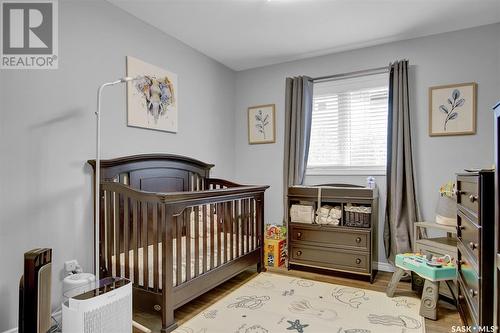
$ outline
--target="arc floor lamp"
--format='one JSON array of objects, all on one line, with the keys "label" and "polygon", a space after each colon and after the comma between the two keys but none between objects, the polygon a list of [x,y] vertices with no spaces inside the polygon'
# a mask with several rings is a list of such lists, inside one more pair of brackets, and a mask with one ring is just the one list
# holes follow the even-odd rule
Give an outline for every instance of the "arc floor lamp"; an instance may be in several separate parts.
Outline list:
[{"label": "arc floor lamp", "polygon": [[103,89],[108,86],[111,86],[122,83],[131,82],[137,80],[143,79],[142,75],[134,78],[130,77],[125,77],[115,81],[102,84],[98,89],[97,104],[96,119],[97,123],[96,146],[95,178],[95,198],[94,196],[95,204],[95,259],[95,273],[96,281],[99,281],[99,256],[100,254],[99,241],[100,205],[100,170],[101,148],[101,102]]},{"label": "arc floor lamp", "polygon": [[[99,265],[99,259],[100,253],[99,242],[100,206],[100,168],[101,146],[100,131],[101,133],[101,102],[103,89],[108,86],[112,86],[117,84],[130,82],[143,79],[143,76],[139,76],[134,78],[130,77],[125,77],[115,81],[102,84],[98,89],[96,118],[97,124],[96,147],[95,177],[95,218],[95,269],[95,277],[98,282],[100,278]],[[132,320],[133,327],[145,333],[151,333],[151,330]]]}]

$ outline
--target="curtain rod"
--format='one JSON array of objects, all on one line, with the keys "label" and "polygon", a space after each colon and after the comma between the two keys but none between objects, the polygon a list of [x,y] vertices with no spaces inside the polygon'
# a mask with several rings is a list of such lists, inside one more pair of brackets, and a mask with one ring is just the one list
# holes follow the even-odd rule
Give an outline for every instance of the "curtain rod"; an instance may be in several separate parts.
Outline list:
[{"label": "curtain rod", "polygon": [[344,78],[348,78],[368,75],[372,75],[384,73],[389,71],[390,66],[385,66],[383,67],[382,67],[370,69],[358,71],[346,73],[332,75],[319,77],[315,78],[312,79],[313,82],[324,81],[331,81]]}]

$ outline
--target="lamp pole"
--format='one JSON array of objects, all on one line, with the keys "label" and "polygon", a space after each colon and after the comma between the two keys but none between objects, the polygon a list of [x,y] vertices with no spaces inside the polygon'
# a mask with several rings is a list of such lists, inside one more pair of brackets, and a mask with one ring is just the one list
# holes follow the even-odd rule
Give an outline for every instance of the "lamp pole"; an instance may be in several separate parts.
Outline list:
[{"label": "lamp pole", "polygon": [[100,170],[101,148],[101,106],[102,92],[105,87],[140,79],[143,77],[138,77],[134,78],[130,77],[125,77],[118,80],[102,84],[98,89],[96,117],[97,124],[96,147],[95,177],[95,182],[94,186],[95,194],[94,201],[95,199],[95,226],[94,224],[95,232],[94,236],[95,238],[95,273],[96,281],[99,281],[99,274],[100,264],[99,260],[100,252],[99,244],[100,240],[99,238],[100,212]]}]

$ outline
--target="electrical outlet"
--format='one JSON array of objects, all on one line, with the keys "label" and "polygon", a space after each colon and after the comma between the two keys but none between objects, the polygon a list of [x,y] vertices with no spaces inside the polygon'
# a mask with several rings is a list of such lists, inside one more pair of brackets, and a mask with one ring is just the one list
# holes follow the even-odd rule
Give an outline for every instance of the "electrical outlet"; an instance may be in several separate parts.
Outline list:
[{"label": "electrical outlet", "polygon": [[67,261],[64,263],[65,269],[68,273],[69,272],[75,271],[77,268],[78,264],[77,260],[73,260],[75,259]]}]

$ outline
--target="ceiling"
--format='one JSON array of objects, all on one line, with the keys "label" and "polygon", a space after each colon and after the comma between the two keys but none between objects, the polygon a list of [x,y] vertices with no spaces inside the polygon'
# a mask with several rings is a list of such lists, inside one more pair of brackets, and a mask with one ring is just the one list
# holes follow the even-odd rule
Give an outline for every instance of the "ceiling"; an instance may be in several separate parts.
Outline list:
[{"label": "ceiling", "polygon": [[500,22],[500,0],[234,0],[107,0],[110,2],[210,57],[235,70],[241,70],[368,46]]}]

